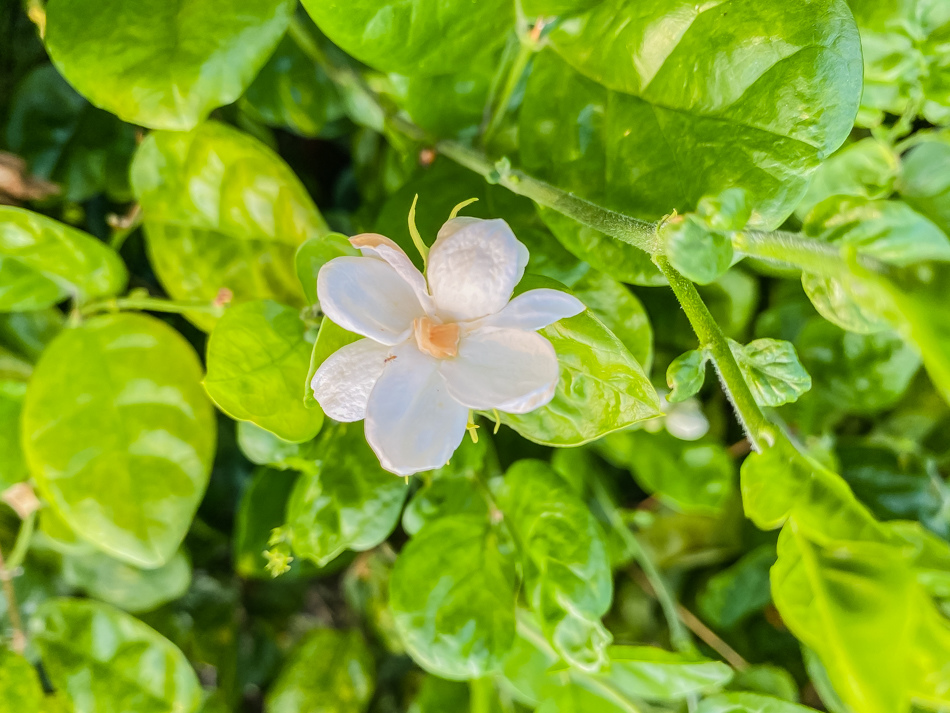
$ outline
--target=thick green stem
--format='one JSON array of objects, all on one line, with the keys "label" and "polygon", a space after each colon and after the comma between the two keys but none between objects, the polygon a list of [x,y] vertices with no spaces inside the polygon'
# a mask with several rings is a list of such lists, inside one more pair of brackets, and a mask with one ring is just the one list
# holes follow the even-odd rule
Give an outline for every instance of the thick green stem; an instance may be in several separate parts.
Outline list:
[{"label": "thick green stem", "polygon": [[664,256],[657,256],[654,261],[669,282],[703,348],[711,355],[724,389],[733,405],[738,419],[743,426],[752,445],[757,450],[774,443],[778,429],[770,423],[757,403],[742,373],[730,347],[728,340],[704,303],[694,284],[678,273]]}]

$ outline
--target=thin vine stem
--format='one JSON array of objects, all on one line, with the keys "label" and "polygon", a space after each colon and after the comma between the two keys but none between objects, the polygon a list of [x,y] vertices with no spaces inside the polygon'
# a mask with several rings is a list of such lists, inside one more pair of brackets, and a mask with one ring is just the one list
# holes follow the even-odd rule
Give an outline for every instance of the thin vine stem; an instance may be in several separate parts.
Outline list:
[{"label": "thin vine stem", "polygon": [[224,313],[225,309],[224,305],[213,302],[195,302],[177,301],[147,296],[130,295],[126,297],[111,298],[90,303],[79,308],[79,314],[83,317],[87,317],[102,313],[129,310],[149,311],[180,314],[193,313],[209,314],[219,317]]},{"label": "thin vine stem", "polygon": [[1,550],[0,553],[0,582],[7,604],[7,611],[13,633],[12,635],[11,648],[17,653],[22,654],[26,647],[26,638],[13,584],[13,570],[7,567]]}]

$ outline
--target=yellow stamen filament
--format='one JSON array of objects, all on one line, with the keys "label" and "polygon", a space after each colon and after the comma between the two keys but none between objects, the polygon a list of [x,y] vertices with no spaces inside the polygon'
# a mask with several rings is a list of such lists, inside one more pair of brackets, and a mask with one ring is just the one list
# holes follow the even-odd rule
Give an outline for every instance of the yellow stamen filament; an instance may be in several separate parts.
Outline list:
[{"label": "yellow stamen filament", "polygon": [[436,358],[452,358],[458,356],[458,346],[460,331],[458,324],[441,324],[434,322],[427,317],[423,317],[413,320],[413,333],[420,350]]}]

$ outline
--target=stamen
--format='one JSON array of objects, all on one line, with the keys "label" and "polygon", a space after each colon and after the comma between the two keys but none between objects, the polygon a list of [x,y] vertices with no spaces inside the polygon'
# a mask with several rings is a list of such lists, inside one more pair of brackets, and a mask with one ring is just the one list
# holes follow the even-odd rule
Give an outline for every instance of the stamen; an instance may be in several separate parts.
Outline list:
[{"label": "stamen", "polygon": [[413,320],[413,333],[420,350],[436,358],[452,358],[458,356],[458,346],[460,331],[459,325],[454,323],[446,324],[441,324],[434,322],[427,317],[423,317]]}]

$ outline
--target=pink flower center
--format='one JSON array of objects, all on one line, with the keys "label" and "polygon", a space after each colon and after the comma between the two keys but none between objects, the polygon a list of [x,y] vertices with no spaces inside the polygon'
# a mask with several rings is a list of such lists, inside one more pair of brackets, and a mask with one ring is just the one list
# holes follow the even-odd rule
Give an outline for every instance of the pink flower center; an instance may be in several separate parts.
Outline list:
[{"label": "pink flower center", "polygon": [[456,357],[458,353],[458,345],[460,333],[460,329],[457,323],[441,324],[434,322],[427,317],[421,317],[413,320],[413,333],[420,350],[436,358],[442,359]]}]

